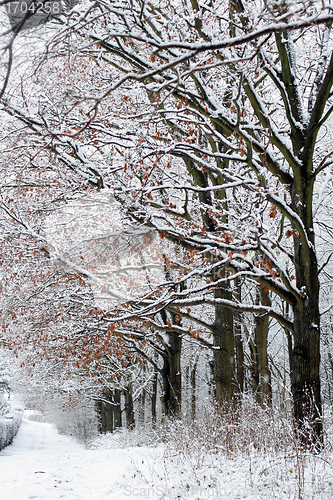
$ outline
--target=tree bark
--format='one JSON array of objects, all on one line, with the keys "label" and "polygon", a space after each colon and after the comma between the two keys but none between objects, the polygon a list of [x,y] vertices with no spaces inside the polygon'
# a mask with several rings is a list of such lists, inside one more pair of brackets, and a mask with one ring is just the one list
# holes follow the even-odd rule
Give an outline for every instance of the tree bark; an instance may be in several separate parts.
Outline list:
[{"label": "tree bark", "polygon": [[114,410],[114,428],[120,428],[122,427],[121,408],[121,391],[117,389],[114,392],[114,405],[115,403]]},{"label": "tree bark", "polygon": [[156,419],[157,413],[156,413],[157,393],[158,373],[159,372],[155,371],[153,379],[152,395],[151,400],[151,412],[152,420],[153,424],[156,423]]},{"label": "tree bark", "polygon": [[125,409],[126,421],[126,425],[128,429],[133,429],[135,426],[134,409],[133,402],[132,389],[130,385],[129,384],[124,391],[125,401]]},{"label": "tree bark", "polygon": [[258,393],[259,381],[259,370],[258,359],[257,348],[254,341],[250,334],[246,328],[248,343],[250,351],[251,360],[252,364],[251,369],[251,383],[252,391],[255,397],[256,397],[257,393]]},{"label": "tree bark", "polygon": [[[213,328],[214,362],[214,376],[216,388],[216,400],[219,405],[225,400],[229,400],[233,398],[234,391],[235,361],[234,354],[234,343],[233,320],[233,311],[226,307],[218,305],[215,308],[215,320]],[[214,291],[215,298],[222,298],[231,300],[231,292],[226,288],[219,288]]]},{"label": "tree bark", "polygon": [[[255,343],[257,355],[256,359],[258,366],[257,370],[258,378],[257,398],[258,402],[271,405],[272,398],[271,375],[268,364],[267,340],[269,328],[269,319],[268,315],[258,315],[255,319],[256,323],[255,330]],[[271,302],[268,291],[263,288],[260,288],[260,297],[258,301],[263,305],[267,306],[271,306]]]},{"label": "tree bark", "polygon": [[168,415],[170,396],[171,391],[170,386],[170,367],[169,360],[167,355],[166,354],[163,358],[163,366],[161,370],[162,380],[163,392],[161,397],[162,413],[162,414],[167,415]]},{"label": "tree bark", "polygon": [[164,362],[162,370],[163,386],[163,395],[161,399],[162,401],[163,413],[168,416],[178,417],[181,411],[181,352],[182,338],[177,332],[169,332],[169,342],[165,345],[166,349],[166,353],[164,357]]},{"label": "tree bark", "polygon": [[[145,420],[145,412],[146,394],[146,390],[144,385],[140,397],[140,405],[138,409],[138,419],[141,424],[144,424]],[[142,376],[143,384],[146,378],[146,366],[144,366],[143,369],[143,378]]]},{"label": "tree bark", "polygon": [[[238,393],[242,393],[244,390],[244,353],[242,337],[242,315],[238,312],[234,312],[234,334],[235,340],[236,362],[237,388]],[[241,300],[241,286],[239,280],[237,280],[236,285],[236,291],[235,295],[237,300],[240,302]]]},{"label": "tree bark", "polygon": [[[99,423],[98,428],[99,428],[99,432],[104,433],[109,432],[113,432],[114,428],[114,407],[113,402],[112,391],[108,389],[104,392],[103,397],[104,400],[100,400],[96,402],[96,408],[98,415],[99,419]],[[107,403],[106,400],[110,400],[110,403]]]},{"label": "tree bark", "polygon": [[[293,334],[294,342],[292,357],[292,364],[291,383],[293,398],[294,416],[299,436],[303,444],[321,446],[323,441],[322,428],[322,410],[320,388],[320,376],[319,372],[320,360],[320,330],[319,299],[319,285],[317,259],[312,247],[304,249],[298,238],[294,238],[296,279],[297,288],[303,291],[294,306],[294,330]],[[309,230],[309,237],[313,240],[313,236]]]},{"label": "tree bark", "polygon": [[191,385],[191,417],[193,421],[196,417],[196,380],[197,360],[191,367],[190,373]]}]

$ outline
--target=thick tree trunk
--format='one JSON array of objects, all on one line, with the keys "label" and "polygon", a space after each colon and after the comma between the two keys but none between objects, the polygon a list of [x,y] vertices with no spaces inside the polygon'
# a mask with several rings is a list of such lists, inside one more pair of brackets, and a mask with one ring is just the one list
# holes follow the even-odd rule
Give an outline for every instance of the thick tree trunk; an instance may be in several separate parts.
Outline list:
[{"label": "thick tree trunk", "polygon": [[105,404],[104,402],[103,408],[105,412],[105,425],[104,432],[113,432],[114,429],[113,424],[113,406],[110,404]]},{"label": "thick tree trunk", "polygon": [[302,246],[297,238],[295,238],[295,257],[297,286],[301,291],[302,296],[294,305],[294,343],[292,355],[292,363],[291,384],[293,397],[294,415],[299,436],[303,444],[320,446],[323,440],[322,431],[322,411],[320,389],[320,376],[319,372],[320,360],[320,335],[319,294],[319,283],[316,256],[310,247],[310,257],[305,255]]},{"label": "thick tree trunk", "polygon": [[169,407],[170,395],[171,391],[170,386],[170,367],[169,360],[167,355],[166,354],[163,358],[163,366],[161,372],[162,377],[163,393],[161,397],[162,413],[162,414],[167,415],[168,415]]},{"label": "thick tree trunk", "polygon": [[[232,399],[234,391],[235,366],[234,349],[233,314],[232,310],[223,306],[217,305],[215,308],[215,320],[213,330],[214,360],[214,376],[216,388],[216,398],[218,405],[225,400]],[[231,300],[231,294],[228,289],[220,288],[214,291],[215,298],[222,298]]]},{"label": "thick tree trunk", "polygon": [[[98,415],[99,419],[99,423],[98,428],[99,428],[99,432],[104,433],[109,432],[113,432],[114,428],[114,408],[112,391],[108,389],[104,392],[103,396],[103,400],[97,401],[96,404],[96,408]],[[107,402],[108,399],[110,403]]]},{"label": "thick tree trunk", "polygon": [[131,386],[129,386],[124,390],[125,402],[125,409],[126,421],[126,425],[128,429],[133,429],[135,425],[134,412],[132,390]]},{"label": "thick tree trunk", "polygon": [[[213,329],[214,361],[214,375],[216,400],[219,405],[225,399],[229,400],[233,397],[235,381],[235,364],[233,320],[233,312],[229,309],[218,304],[215,308],[215,321]],[[207,189],[208,185],[207,173],[200,172],[191,161],[185,159],[185,163],[196,184]],[[201,209],[201,215],[204,228],[208,232],[215,232],[216,228],[212,218],[207,210]],[[232,296],[227,286],[224,288],[219,288],[214,291],[215,298],[222,298],[231,300]],[[200,203],[208,207],[212,206],[211,193],[203,191],[198,194]],[[221,190],[215,193],[216,198],[223,200],[224,207],[227,208],[226,194]],[[217,271],[212,274],[212,280],[215,281],[219,278]],[[221,175],[216,181],[221,185],[225,182]],[[216,150],[216,145],[214,141],[210,141],[212,148]],[[227,216],[223,220],[227,222]],[[227,166],[228,162],[224,164]]]},{"label": "thick tree trunk", "polygon": [[296,177],[291,191],[292,207],[301,220],[306,236],[306,242],[301,242],[301,237],[295,229],[294,238],[294,255],[296,275],[296,285],[300,293],[293,306],[294,319],[291,384],[293,399],[294,416],[297,430],[301,442],[306,446],[320,447],[323,443],[322,426],[322,411],[320,387],[320,328],[318,267],[316,255],[312,213],[313,185],[308,176],[312,163],[307,160],[309,164],[305,164],[300,176]]},{"label": "thick tree trunk", "polygon": [[182,338],[175,332],[170,332],[168,345],[166,347],[166,354],[164,357],[164,364],[162,369],[163,385],[163,392],[162,401],[163,413],[168,416],[178,417],[181,411],[181,352]]}]

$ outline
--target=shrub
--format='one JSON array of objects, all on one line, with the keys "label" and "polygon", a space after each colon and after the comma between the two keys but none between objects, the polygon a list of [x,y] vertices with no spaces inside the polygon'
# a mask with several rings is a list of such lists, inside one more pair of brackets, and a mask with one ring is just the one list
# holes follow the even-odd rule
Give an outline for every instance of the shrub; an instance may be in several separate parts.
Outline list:
[{"label": "shrub", "polygon": [[22,420],[23,413],[23,409],[21,405],[11,401],[7,401],[1,396],[0,403],[0,450],[12,443],[12,442],[18,431]]}]

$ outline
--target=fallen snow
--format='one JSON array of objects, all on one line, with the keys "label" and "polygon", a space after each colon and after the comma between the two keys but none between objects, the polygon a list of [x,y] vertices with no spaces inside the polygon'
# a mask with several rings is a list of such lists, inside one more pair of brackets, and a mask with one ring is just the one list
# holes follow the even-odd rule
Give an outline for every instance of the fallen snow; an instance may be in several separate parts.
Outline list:
[{"label": "fallen snow", "polygon": [[194,500],[214,499],[223,500],[264,500],[269,499],[290,500],[299,498],[300,489],[303,500],[331,500],[333,496],[333,470],[331,457],[308,456],[303,459],[291,456],[263,456],[255,451],[228,458],[222,453],[209,454],[201,450],[196,450],[194,441],[188,454],[179,449],[160,445],[153,447],[143,446],[121,447],[123,436],[132,436],[132,443],[134,434],[120,433],[105,435],[97,439],[91,449],[87,449],[67,436],[60,435],[53,424],[31,421],[33,411],[26,411],[19,432],[11,445],[0,452],[0,500],[50,500],[54,499],[77,500],[93,500],[156,499],[171,500],[175,499]]},{"label": "fallen snow", "polygon": [[148,453],[148,461],[159,452],[158,448],[141,450],[141,448],[88,450],[74,441],[71,437],[59,435],[54,425],[29,420],[30,414],[26,411],[19,431],[13,443],[0,452],[0,500],[28,500],[32,499],[47,500],[51,499],[80,500],[122,499],[132,497],[133,476],[136,466],[135,461],[143,462]]}]

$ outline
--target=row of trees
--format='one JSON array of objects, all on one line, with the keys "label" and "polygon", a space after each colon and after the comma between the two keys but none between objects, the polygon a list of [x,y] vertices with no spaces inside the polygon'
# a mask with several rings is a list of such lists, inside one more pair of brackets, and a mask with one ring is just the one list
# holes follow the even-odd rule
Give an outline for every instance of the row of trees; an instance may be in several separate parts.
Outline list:
[{"label": "row of trees", "polygon": [[[216,402],[233,399],[251,383],[259,402],[271,403],[272,389],[267,335],[279,330],[287,342],[294,417],[301,440],[310,445],[322,443],[322,410],[320,380],[320,315],[329,307],[331,240],[329,194],[332,186],[330,120],[332,108],[333,67],[330,5],[312,2],[266,4],[185,0],[173,5],[163,1],[110,1],[77,6],[64,27],[46,42],[45,47],[30,65],[24,58],[24,72],[18,84],[16,72],[2,104],[3,115],[10,117],[4,127],[2,203],[4,343],[30,347],[25,362],[50,370],[47,359],[57,359],[65,381],[74,372],[108,390],[123,389],[131,427],[133,381],[144,374],[151,387],[152,408],[156,408],[158,376],[163,386],[163,412],[176,415],[181,411],[182,344],[195,345],[208,354],[207,371],[212,367]],[[320,311],[320,272],[325,293]],[[195,361],[189,362],[195,388]]]}]

